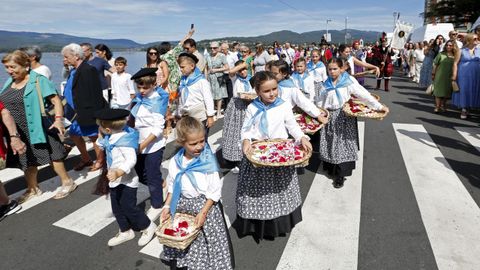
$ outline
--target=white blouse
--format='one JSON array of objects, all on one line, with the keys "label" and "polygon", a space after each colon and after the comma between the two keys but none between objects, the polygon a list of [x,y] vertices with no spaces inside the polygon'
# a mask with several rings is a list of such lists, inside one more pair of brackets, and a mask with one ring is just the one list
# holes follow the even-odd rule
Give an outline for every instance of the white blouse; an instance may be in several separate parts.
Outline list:
[{"label": "white blouse", "polygon": [[295,87],[282,87],[281,90],[279,86],[278,93],[279,91],[279,97],[290,104],[290,110],[295,106],[299,107],[305,112],[311,116],[316,118],[320,115],[320,111],[311,100],[310,100],[303,94],[299,88]]},{"label": "white blouse", "polygon": [[[220,177],[218,172],[208,174],[197,172],[193,172],[198,188],[197,190],[190,181],[187,175],[185,174],[181,177],[182,189],[181,194],[188,198],[192,198],[200,196],[202,193],[208,199],[210,199],[216,202],[221,198],[221,194],[223,185],[223,181]],[[168,193],[173,193],[174,181],[177,174],[180,171],[176,164],[174,157],[169,162],[167,181],[168,189]],[[182,166],[185,167],[194,159],[188,160],[184,157],[182,160]]]},{"label": "white blouse", "polygon": [[188,86],[189,92],[188,96],[184,104],[181,96],[180,99],[179,110],[178,114],[181,115],[203,104],[206,109],[207,116],[211,116],[215,115],[213,100],[210,83],[205,79],[201,79],[189,87]]},{"label": "white blouse", "polygon": [[328,78],[326,68],[327,67],[323,66],[322,67],[310,70],[308,70],[309,74],[312,75],[313,75],[315,83],[316,82],[324,82]]},{"label": "white blouse", "polygon": [[352,94],[356,96],[362,100],[370,107],[376,110],[380,110],[383,106],[362,86],[358,82],[354,77],[350,76],[350,80],[353,82],[348,87],[338,88],[340,95],[340,104],[335,91],[336,90],[326,91],[323,84],[315,84],[315,88],[316,94],[315,101],[318,106],[326,109],[333,110],[339,109],[343,107],[344,103],[348,102]]},{"label": "white blouse", "polygon": [[[166,140],[163,135],[163,131],[165,123],[165,120],[163,115],[159,113],[149,111],[145,106],[140,106],[136,117],[135,118],[135,128],[139,133],[139,144],[143,142],[150,134],[154,135],[157,138],[147,146],[142,152],[142,154],[146,154],[153,153],[166,146]],[[160,95],[154,90],[149,97],[143,97],[151,99],[158,97]]]},{"label": "white blouse", "polygon": [[[132,188],[137,188],[139,184],[139,178],[134,169],[137,159],[137,155],[135,149],[130,147],[114,147],[112,150],[112,165],[107,169],[119,169],[125,172],[125,174],[114,181],[109,181],[109,187],[114,188],[121,184],[125,185]],[[109,143],[112,144],[118,141],[118,140],[127,133],[123,131],[119,133],[112,134],[109,139]],[[102,145],[98,143],[98,139],[96,143],[102,149]]]},{"label": "white blouse", "polygon": [[[313,75],[309,74],[303,81],[304,81],[304,89],[301,90],[303,93],[308,95],[308,99],[313,102],[314,100],[315,92],[314,79]],[[292,77],[293,80],[297,88],[301,89],[301,84],[299,81]]]},{"label": "white blouse", "polygon": [[234,83],[233,90],[233,97],[238,97],[238,93],[241,92],[246,92],[255,93],[255,90],[252,88],[246,89],[245,85],[244,84],[240,79],[236,79]]},{"label": "white blouse", "polygon": [[282,139],[287,139],[289,133],[298,143],[301,138],[305,136],[301,130],[294,117],[291,106],[288,102],[285,102],[274,108],[267,110],[268,134],[266,138],[260,131],[260,121],[261,117],[257,116],[254,123],[249,128],[248,124],[258,110],[253,103],[247,107],[245,118],[242,129],[241,140],[247,140]]}]

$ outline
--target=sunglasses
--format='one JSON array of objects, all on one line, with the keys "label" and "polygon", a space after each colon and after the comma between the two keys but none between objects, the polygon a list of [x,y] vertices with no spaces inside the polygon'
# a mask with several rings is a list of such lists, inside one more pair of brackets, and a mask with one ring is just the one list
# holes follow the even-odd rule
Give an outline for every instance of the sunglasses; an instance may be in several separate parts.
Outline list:
[{"label": "sunglasses", "polygon": [[212,49],[218,49],[218,47],[209,47]]},{"label": "sunglasses", "polygon": [[155,52],[150,52],[147,54],[152,55],[157,55],[159,53]]},{"label": "sunglasses", "polygon": [[244,50],[242,50],[241,53],[248,53],[248,51]]}]

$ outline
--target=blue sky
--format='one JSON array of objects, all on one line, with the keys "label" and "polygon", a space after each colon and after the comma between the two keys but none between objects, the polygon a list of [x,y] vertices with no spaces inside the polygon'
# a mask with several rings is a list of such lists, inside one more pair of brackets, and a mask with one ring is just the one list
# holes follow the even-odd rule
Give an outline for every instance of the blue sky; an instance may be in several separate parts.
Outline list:
[{"label": "blue sky", "polygon": [[2,14],[0,18],[0,29],[11,31],[29,31],[47,33],[61,33],[96,38],[127,38],[141,43],[181,39],[189,29],[191,23],[195,24],[196,31],[194,38],[199,40],[232,36],[256,36],[280,30],[291,30],[297,32],[303,32],[326,29],[326,19],[331,19],[328,29],[345,29],[345,17],[348,17],[348,28],[390,32],[393,28],[393,12],[400,12],[400,20],[411,23],[418,27],[423,25],[419,13],[423,12],[424,0],[384,1],[380,0],[306,1],[302,0],[236,1],[199,1],[181,0],[177,1],[125,0],[106,1],[94,0],[50,0],[46,1],[30,0],[8,0],[2,2]]}]

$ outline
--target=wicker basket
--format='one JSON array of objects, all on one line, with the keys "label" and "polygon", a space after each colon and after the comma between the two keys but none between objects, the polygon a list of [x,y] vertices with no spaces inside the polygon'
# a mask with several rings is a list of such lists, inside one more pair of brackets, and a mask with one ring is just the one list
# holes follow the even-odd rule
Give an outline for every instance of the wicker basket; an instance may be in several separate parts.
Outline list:
[{"label": "wicker basket", "polygon": [[[303,150],[304,155],[303,158],[298,160],[292,160],[287,162],[277,163],[265,162],[255,159],[250,155],[246,156],[249,161],[255,166],[260,167],[272,167],[293,166],[295,165],[300,166],[307,166],[312,153],[311,151],[307,151]],[[292,141],[289,139],[268,139],[270,140],[265,140],[252,142],[252,146],[265,144],[266,145],[274,143],[288,141]]]},{"label": "wicker basket", "polygon": [[240,99],[248,100],[252,100],[256,98],[257,96],[256,92],[238,92],[238,95]]},{"label": "wicker basket", "polygon": [[[182,250],[186,249],[196,238],[200,232],[200,228],[195,228],[195,230],[189,234],[185,236],[181,237],[176,237],[164,234],[165,228],[172,228],[172,221],[170,217],[169,219],[164,222],[158,226],[155,233],[160,243],[166,246]],[[180,222],[187,221],[190,227],[194,226],[195,217],[191,215],[182,213],[175,213],[175,220],[178,220]]]},{"label": "wicker basket", "polygon": [[[376,94],[370,93],[370,95],[374,97],[377,101],[380,101],[380,96]],[[352,100],[354,100],[356,102],[362,102],[359,98],[353,95],[351,95]]]},{"label": "wicker basket", "polygon": [[[311,129],[305,128],[307,129],[302,128],[302,130],[305,134],[309,134],[311,135],[315,133],[319,130],[324,127],[325,124],[321,124],[317,119],[313,118],[310,120],[316,124],[314,125],[318,125],[315,129]],[[299,120],[300,122],[300,118],[302,115],[306,117],[307,116],[308,116],[307,114],[303,112],[304,113],[295,113],[295,118],[297,122],[300,126]],[[327,117],[327,120],[329,117],[329,112],[326,110],[322,108],[319,108],[321,112],[321,114]]]},{"label": "wicker basket", "polygon": [[[343,111],[349,116],[354,117],[368,118],[370,119],[383,120],[384,116],[385,118],[387,114],[386,112],[382,112],[374,111],[366,113],[362,111],[358,112],[352,112],[350,106],[348,102],[346,103],[345,103],[343,107]],[[383,104],[382,104],[382,105],[386,106]]]}]

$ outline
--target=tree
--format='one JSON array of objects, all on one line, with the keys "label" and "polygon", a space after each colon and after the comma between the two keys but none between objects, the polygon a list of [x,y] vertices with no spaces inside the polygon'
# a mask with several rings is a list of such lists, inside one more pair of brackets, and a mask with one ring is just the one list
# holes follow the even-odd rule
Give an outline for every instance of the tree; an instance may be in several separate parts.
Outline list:
[{"label": "tree", "polygon": [[434,3],[431,3],[428,8],[428,11],[420,14],[426,22],[430,18],[442,18],[442,20],[434,20],[437,22],[445,22],[452,23],[457,26],[466,26],[467,23],[473,23],[480,15],[480,0],[438,0]]}]

